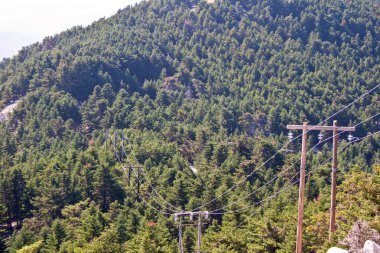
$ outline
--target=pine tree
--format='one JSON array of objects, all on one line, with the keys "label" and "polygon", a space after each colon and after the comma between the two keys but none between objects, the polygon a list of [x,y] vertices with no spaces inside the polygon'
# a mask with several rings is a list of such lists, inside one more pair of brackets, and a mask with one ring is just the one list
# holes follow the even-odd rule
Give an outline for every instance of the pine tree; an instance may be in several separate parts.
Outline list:
[{"label": "pine tree", "polygon": [[65,226],[65,224],[60,220],[58,219],[53,222],[50,233],[49,234],[46,243],[46,248],[43,252],[49,252],[53,253],[58,251],[61,245],[65,240],[67,236],[67,232]]},{"label": "pine tree", "polygon": [[117,218],[116,221],[116,228],[115,226],[116,234],[116,241],[120,244],[121,244],[127,241],[130,237],[128,233],[128,225],[126,221],[127,220],[124,214],[122,213],[120,213]]},{"label": "pine tree", "polygon": [[100,235],[107,223],[103,215],[100,211],[98,207],[92,206],[91,205],[82,215],[82,223],[84,234],[85,240],[89,241],[96,237]]}]

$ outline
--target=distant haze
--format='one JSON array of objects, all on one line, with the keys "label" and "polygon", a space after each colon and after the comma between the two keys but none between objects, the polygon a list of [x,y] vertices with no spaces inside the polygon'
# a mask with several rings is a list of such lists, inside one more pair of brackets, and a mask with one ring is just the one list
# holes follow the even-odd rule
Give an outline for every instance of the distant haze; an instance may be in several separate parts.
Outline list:
[{"label": "distant haze", "polygon": [[140,0],[70,0],[0,0],[0,60],[5,57],[10,57],[16,54],[22,47],[42,40],[42,38],[56,34],[77,25],[86,26],[103,17],[108,17],[114,14],[120,9],[140,1]]},{"label": "distant haze", "polygon": [[20,49],[24,46],[28,45],[40,40],[41,38],[42,37],[37,34],[18,33],[6,32],[0,32],[0,60],[4,57],[8,57],[14,55]]}]

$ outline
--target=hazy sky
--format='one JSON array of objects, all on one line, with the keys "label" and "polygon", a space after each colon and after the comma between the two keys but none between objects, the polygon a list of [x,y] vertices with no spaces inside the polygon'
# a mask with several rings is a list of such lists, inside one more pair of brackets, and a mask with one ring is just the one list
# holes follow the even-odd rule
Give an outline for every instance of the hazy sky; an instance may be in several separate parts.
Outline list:
[{"label": "hazy sky", "polygon": [[108,17],[115,13],[120,9],[140,1],[141,0],[0,0],[0,60],[4,57],[8,57],[16,53],[22,47],[40,40],[46,36],[55,34],[77,25],[87,25],[100,18],[104,17]]}]

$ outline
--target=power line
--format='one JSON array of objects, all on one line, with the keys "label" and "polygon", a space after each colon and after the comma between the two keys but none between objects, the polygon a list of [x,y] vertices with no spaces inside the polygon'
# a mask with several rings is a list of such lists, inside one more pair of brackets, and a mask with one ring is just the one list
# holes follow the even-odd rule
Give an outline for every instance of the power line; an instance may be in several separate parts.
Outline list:
[{"label": "power line", "polygon": [[[299,159],[293,163],[286,168],[270,180],[268,181],[263,185],[254,191],[244,197],[241,198],[229,204],[217,209],[212,210],[211,212],[215,212],[226,208],[227,207],[231,206],[251,196],[262,189],[267,187],[269,184],[273,182],[280,177],[302,159]],[[314,148],[331,139],[335,137],[333,135],[321,141],[308,150],[307,153],[308,153],[314,150]],[[380,113],[378,113],[368,118],[353,126],[354,127],[356,127],[380,115]],[[338,133],[336,136],[338,136],[342,134],[347,132],[347,130]]]},{"label": "power line", "polygon": [[[226,214],[240,212],[247,209],[254,207],[268,199],[270,199],[276,196],[282,192],[288,189],[299,182],[299,178],[298,180],[292,183],[286,187],[278,191],[272,195],[263,200],[260,201],[246,207],[230,211],[224,212],[215,213],[214,211],[211,211],[210,214]],[[357,142],[358,142],[364,139],[371,137],[380,133],[380,131],[376,131],[378,132],[373,133],[361,138],[359,138],[347,144],[342,148],[337,152],[340,152],[342,151],[351,144]],[[306,176],[308,176],[312,173],[320,168],[333,158],[331,156],[323,162],[317,167],[309,172]],[[299,173],[299,172],[293,177],[294,179]]]},{"label": "power line", "polygon": [[194,217],[198,215],[198,221],[197,228],[198,226],[197,233],[197,248],[196,253],[201,253],[201,243],[202,233],[201,226],[208,223],[202,223],[202,219],[203,217],[206,221],[210,219],[210,215],[208,211],[192,212],[183,212],[183,211],[174,214],[174,218],[175,222],[177,222],[179,217],[179,245],[180,252],[183,253],[183,239],[182,232],[183,226],[188,225],[183,223],[183,218],[187,216],[190,218],[190,221],[193,221]]},{"label": "power line", "polygon": [[[136,190],[137,189],[132,188],[138,197],[149,207],[153,209],[159,213],[167,215],[172,215],[172,213],[165,212],[153,206],[146,201],[144,199]],[[125,169],[123,165],[122,164],[121,160],[115,149],[115,153],[116,157],[118,160],[123,169]],[[162,207],[165,209],[166,209],[166,207],[161,205],[155,198],[151,198]],[[113,145],[114,143],[111,137],[111,141]],[[131,183],[130,179],[128,177],[128,181]],[[115,148],[115,145],[114,146]]]},{"label": "power line", "polygon": [[[291,141],[287,142],[284,146],[271,157],[255,170],[247,176],[232,187],[230,188],[219,196],[208,202],[192,210],[194,210],[199,209],[211,203],[222,196],[231,191],[251,176],[266,164],[293,141],[303,135],[299,135]],[[370,93],[380,86],[380,84],[378,85],[367,92],[360,97],[355,100],[348,105],[344,107],[325,120],[319,123],[318,125],[324,122],[325,122],[336,115],[350,106]],[[157,209],[146,202],[144,200],[136,191],[135,188],[134,190],[139,197],[143,200],[143,202],[160,213],[168,214],[170,213],[162,212],[161,210]],[[155,198],[151,198],[156,202],[161,206],[165,208],[168,208],[164,206],[162,206]],[[118,155],[116,155],[118,159],[120,164],[123,163]],[[158,193],[153,186],[149,183],[157,194],[159,195]],[[135,160],[137,161],[136,157],[134,156]],[[150,197],[152,197],[149,193],[148,193]],[[173,208],[175,206],[173,206],[169,203]],[[309,131],[312,130],[311,128]],[[125,152],[124,148],[123,151]]]},{"label": "power line", "polygon": [[[293,183],[270,196],[263,200],[247,207],[232,211],[228,212],[218,213],[214,213],[210,212],[210,214],[224,214],[240,212],[247,209],[252,208],[258,205],[261,204],[261,205],[257,207],[260,209],[256,211],[251,214],[246,218],[247,220],[251,218],[260,211],[266,205],[276,196],[293,186],[299,182],[299,179]],[[340,152],[342,151],[346,148],[351,144],[376,135],[380,133],[380,131],[376,131],[378,132],[373,133],[361,138],[354,140],[343,147],[337,152]],[[245,221],[243,221],[240,223],[231,231],[221,239],[217,241],[217,242],[213,244],[214,247],[220,244],[220,242],[227,238],[228,236],[239,228],[243,225],[244,225]],[[306,176],[308,177],[314,172],[320,168],[330,160],[332,159],[332,156],[326,160],[317,167],[309,172]],[[294,179],[299,173],[299,172],[293,177]],[[264,201],[268,201],[264,204],[260,203],[266,202]]]},{"label": "power line", "polygon": [[[168,209],[173,212],[175,212],[177,211],[176,207],[175,207],[168,202],[162,197],[161,197],[150,183],[149,184],[151,188],[163,201],[164,202],[170,206],[172,207],[170,208],[171,207],[167,207],[163,205],[159,202],[158,202],[156,198],[154,197],[149,193],[148,194],[154,201],[160,204],[160,206],[164,207],[164,208]],[[138,175],[137,175],[135,170],[133,170],[133,174],[134,173],[136,178],[141,185],[142,185],[142,182],[140,180]],[[145,176],[144,172],[144,168],[142,166],[141,168],[141,170]]]},{"label": "power line", "polygon": [[[302,136],[302,134],[300,134],[290,141],[289,141],[280,149],[255,170],[254,170],[248,175],[243,179],[236,183],[236,184],[225,191],[218,196],[207,202],[198,207],[193,209],[192,211],[198,210],[201,208],[206,206],[215,201],[234,189],[239,185],[245,181],[250,177],[256,172],[263,167],[276,156],[281,152],[291,143]],[[375,90],[380,86],[380,84],[376,85],[376,86],[360,96],[360,97],[356,99],[352,102],[333,114],[323,121],[317,124],[317,126],[328,121],[338,114],[346,109],[361,99],[371,93]],[[309,129],[310,132],[313,129]]]},{"label": "power line", "polygon": [[[306,171],[307,149],[306,151],[307,143],[307,130],[312,129],[323,131],[333,131],[333,146],[332,171],[331,176],[332,180],[331,185],[331,191],[330,228],[330,234],[332,234],[335,222],[335,207],[336,181],[337,159],[338,135],[338,131],[355,131],[356,127],[338,127],[335,119],[332,126],[309,126],[307,122],[304,122],[303,125],[287,125],[287,128],[291,130],[303,130],[302,143],[301,162],[300,171],[298,207],[298,211],[296,245],[296,253],[302,253],[302,246],[303,224],[305,191]],[[319,139],[323,138],[323,134],[319,134]]]},{"label": "power line", "polygon": [[[144,169],[143,170],[142,168],[142,173],[143,173],[145,177],[147,182],[151,188],[158,197],[159,198],[165,203],[169,205],[171,208],[167,208],[170,209],[172,211],[176,212],[177,210],[177,208],[167,201],[159,194],[155,188],[151,183],[151,182],[147,176],[146,175]],[[122,137],[121,148],[122,146],[122,151],[126,157],[126,153],[123,140],[125,139],[123,138]],[[137,159],[134,153],[133,149],[132,148],[131,153],[136,163],[139,164]],[[130,146],[131,146],[131,144],[127,137],[127,141]],[[137,180],[141,183],[138,177]],[[137,173],[135,172],[134,172],[135,174]],[[171,209],[172,207],[174,209]],[[143,168],[143,166],[141,167]],[[124,135],[123,136],[124,138]]]}]

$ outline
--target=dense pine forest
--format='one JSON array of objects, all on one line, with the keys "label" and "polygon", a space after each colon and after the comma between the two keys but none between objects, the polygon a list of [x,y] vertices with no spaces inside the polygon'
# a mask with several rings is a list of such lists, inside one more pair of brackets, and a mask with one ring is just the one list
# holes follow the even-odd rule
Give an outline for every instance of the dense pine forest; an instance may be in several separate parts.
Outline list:
[{"label": "dense pine forest", "polygon": [[[331,169],[331,132],[325,132],[323,141],[319,143],[316,132],[309,133],[303,252],[322,252],[344,241],[356,221],[365,221],[371,229],[380,230],[380,135],[376,134],[380,129],[380,55],[380,7],[378,1],[362,0],[217,0],[213,3],[202,0],[149,0],[120,10],[112,17],[99,20],[87,27],[76,27],[24,48],[15,57],[0,61],[0,110],[14,101],[19,101],[16,110],[7,118],[0,118],[0,252],[82,253],[97,252],[165,253],[178,252],[179,227],[172,214],[176,211],[204,210],[212,213],[202,226],[202,253],[284,252],[294,252],[297,217],[300,139],[296,139],[281,149],[288,142],[286,124],[321,123],[332,124],[333,119],[343,126],[357,126],[352,144],[347,141],[347,132],[340,135],[338,160],[337,228],[332,241],[328,241]],[[187,225],[183,229],[183,246],[186,253],[195,252],[197,239],[196,221],[186,220]]]}]

